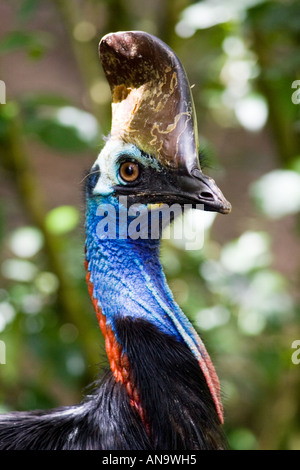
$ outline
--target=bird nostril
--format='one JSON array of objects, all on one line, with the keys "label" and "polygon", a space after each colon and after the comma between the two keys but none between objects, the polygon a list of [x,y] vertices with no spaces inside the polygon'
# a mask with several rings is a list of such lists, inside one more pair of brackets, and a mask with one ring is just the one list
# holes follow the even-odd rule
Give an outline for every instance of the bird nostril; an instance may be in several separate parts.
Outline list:
[{"label": "bird nostril", "polygon": [[203,198],[213,200],[214,198],[213,194],[212,194],[209,192],[204,191],[202,192],[201,192],[200,196]]}]

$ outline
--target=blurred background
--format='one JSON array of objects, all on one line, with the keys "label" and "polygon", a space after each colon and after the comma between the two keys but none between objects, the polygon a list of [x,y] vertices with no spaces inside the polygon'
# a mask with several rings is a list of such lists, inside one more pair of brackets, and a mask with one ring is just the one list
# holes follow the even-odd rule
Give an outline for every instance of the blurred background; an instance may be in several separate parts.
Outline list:
[{"label": "blurred background", "polygon": [[97,49],[100,38],[106,33],[121,30],[143,30],[158,36],[173,48],[183,63],[191,83],[198,116],[201,148],[205,155],[206,173],[213,177],[233,206],[230,216],[212,215],[205,218],[205,241],[201,251],[186,250],[178,240],[164,240],[162,250],[162,260],[171,287],[177,300],[199,331],[214,361],[222,384],[227,435],[232,449],[300,449],[300,360],[299,273],[300,201],[300,88],[300,2],[291,0],[205,0],[200,2],[184,0],[6,0],[0,0],[0,79],[6,84],[6,103],[0,104],[0,245],[0,343],[1,347],[0,382],[0,411],[45,408],[76,403],[82,398],[85,388],[97,375],[105,361],[102,338],[85,284],[84,257],[84,203],[81,180],[94,161],[110,128],[110,92],[99,63]]}]

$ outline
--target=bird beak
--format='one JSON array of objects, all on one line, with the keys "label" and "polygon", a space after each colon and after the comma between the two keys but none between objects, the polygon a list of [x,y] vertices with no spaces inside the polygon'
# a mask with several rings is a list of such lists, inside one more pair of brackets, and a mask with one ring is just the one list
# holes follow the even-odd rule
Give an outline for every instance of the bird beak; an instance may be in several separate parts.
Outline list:
[{"label": "bird beak", "polygon": [[207,211],[214,211],[223,214],[227,214],[231,212],[231,204],[226,199],[221,191],[213,179],[203,173],[199,168],[195,168],[190,174],[182,175],[178,175],[175,179],[176,183],[176,191],[172,194],[175,201],[185,204],[189,203]]}]

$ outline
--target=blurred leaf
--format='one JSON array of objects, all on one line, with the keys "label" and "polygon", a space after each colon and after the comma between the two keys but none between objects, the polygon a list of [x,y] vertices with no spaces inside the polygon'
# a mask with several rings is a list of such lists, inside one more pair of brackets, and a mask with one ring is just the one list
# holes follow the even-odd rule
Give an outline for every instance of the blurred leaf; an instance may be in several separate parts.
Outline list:
[{"label": "blurred leaf", "polygon": [[[300,11],[300,6],[298,0],[287,2],[270,2],[270,1],[254,6],[248,12],[248,20],[250,19],[255,22],[257,28],[265,34],[271,33],[276,36],[280,30],[286,32],[288,26],[290,34],[292,32],[298,33],[300,29],[299,17]],[[289,35],[285,36],[289,38]]]},{"label": "blurred leaf", "polygon": [[260,179],[253,183],[250,189],[250,193],[253,199],[262,212],[270,218],[277,219],[292,214],[298,213],[300,210],[300,176],[298,172],[278,169],[263,175]]},{"label": "blurred leaf", "polygon": [[44,53],[51,42],[51,38],[48,34],[43,31],[38,31],[30,32],[18,30],[6,34],[0,42],[0,54],[4,54],[13,52],[21,49],[25,49],[31,58],[38,58]]},{"label": "blurred leaf", "polygon": [[0,140],[6,137],[9,128],[9,124],[7,120],[3,118],[4,117],[0,115]]},{"label": "blurred leaf", "polygon": [[18,11],[18,18],[23,21],[27,21],[29,18],[33,16],[37,9],[40,3],[40,0],[24,0],[21,4]]},{"label": "blurred leaf", "polygon": [[291,166],[291,170],[296,171],[294,172],[300,173],[300,156],[296,156],[293,160]]},{"label": "blurred leaf", "polygon": [[32,110],[39,106],[43,106],[58,107],[70,105],[70,100],[66,97],[61,95],[50,93],[43,93],[35,92],[24,95],[22,98],[21,96],[20,102],[25,110]]},{"label": "blurred leaf", "polygon": [[241,274],[249,272],[254,269],[266,266],[270,263],[269,240],[268,234],[264,232],[257,232],[249,231],[243,233],[239,238],[230,242],[223,247],[221,254],[221,262],[224,267],[230,271]]},{"label": "blurred leaf", "polygon": [[13,101],[9,101],[9,102],[4,105],[6,106],[0,106],[0,140],[5,138],[9,129],[9,127],[12,121],[16,118],[19,112],[19,107],[17,103]]},{"label": "blurred leaf", "polygon": [[182,37],[189,37],[193,35],[197,29],[206,29],[223,23],[234,22],[245,16],[246,10],[265,1],[266,0],[244,0],[240,2],[233,0],[222,0],[216,1],[202,0],[189,6],[183,11],[181,16],[182,18],[180,22],[176,25],[177,34]]},{"label": "blurred leaf", "polygon": [[9,246],[11,251],[17,256],[21,258],[31,258],[37,254],[43,247],[43,236],[41,232],[35,227],[28,226],[24,226],[17,229],[13,232],[9,238]]},{"label": "blurred leaf", "polygon": [[7,120],[14,119],[17,115],[19,111],[19,106],[17,102],[15,101],[9,101],[9,102],[4,105],[6,106],[0,106],[0,118]]},{"label": "blurred leaf", "polygon": [[90,149],[95,149],[98,144],[99,128],[98,124],[94,116],[89,113],[69,105],[68,100],[58,95],[46,94],[40,94],[36,96],[28,96],[23,100],[24,126],[25,133],[30,134],[36,137],[49,147],[62,152],[77,153]]},{"label": "blurred leaf", "polygon": [[74,207],[65,205],[66,206],[61,206],[56,208],[52,210],[47,214],[46,221],[46,225],[48,229],[52,234],[59,235],[67,233],[71,231],[78,225],[80,217],[78,210]]},{"label": "blurred leaf", "polygon": [[254,434],[248,429],[242,428],[240,428],[235,430],[230,434],[229,438],[230,444],[232,449],[237,450],[253,450],[257,448],[257,442]]},{"label": "blurred leaf", "polygon": [[31,282],[35,277],[38,271],[36,266],[31,262],[27,260],[23,260],[14,258],[10,259],[6,259],[2,264],[2,273],[5,278],[16,281],[25,282]]},{"label": "blurred leaf", "polygon": [[74,126],[69,126],[61,124],[54,118],[40,118],[34,117],[26,122],[25,127],[27,133],[32,134],[39,138],[43,143],[52,148],[59,151],[75,153],[74,152],[79,153],[92,147],[86,140],[82,139],[77,130]]}]

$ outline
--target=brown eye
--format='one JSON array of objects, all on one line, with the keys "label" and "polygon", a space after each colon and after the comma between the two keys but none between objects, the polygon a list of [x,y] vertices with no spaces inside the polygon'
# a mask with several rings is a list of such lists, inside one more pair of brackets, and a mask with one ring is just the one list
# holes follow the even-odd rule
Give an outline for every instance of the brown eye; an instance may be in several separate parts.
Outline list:
[{"label": "brown eye", "polygon": [[140,173],[138,164],[129,161],[121,164],[120,169],[120,175],[123,180],[127,182],[131,182],[135,181],[138,177]]}]

